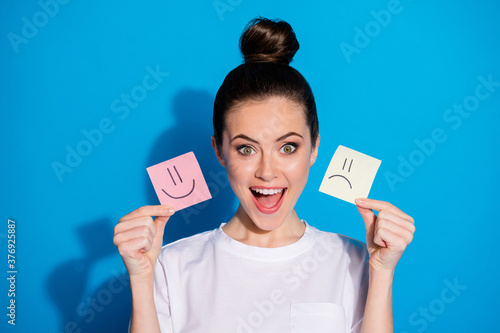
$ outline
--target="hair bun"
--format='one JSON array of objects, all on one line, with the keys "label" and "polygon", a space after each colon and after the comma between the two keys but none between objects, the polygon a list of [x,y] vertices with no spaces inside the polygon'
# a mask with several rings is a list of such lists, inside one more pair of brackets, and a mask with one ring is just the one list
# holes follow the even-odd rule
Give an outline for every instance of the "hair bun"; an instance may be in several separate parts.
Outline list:
[{"label": "hair bun", "polygon": [[257,18],[250,21],[247,26],[240,39],[240,49],[244,57],[245,63],[275,63],[288,65],[292,60],[295,54],[299,48],[299,44],[292,28],[287,22],[280,20],[272,20],[264,18]]}]

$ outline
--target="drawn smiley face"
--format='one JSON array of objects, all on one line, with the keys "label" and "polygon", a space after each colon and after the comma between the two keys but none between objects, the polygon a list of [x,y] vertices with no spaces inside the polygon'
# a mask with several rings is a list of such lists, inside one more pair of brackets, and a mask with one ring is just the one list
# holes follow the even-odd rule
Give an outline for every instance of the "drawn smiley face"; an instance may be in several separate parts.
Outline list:
[{"label": "drawn smiley face", "polygon": [[[327,178],[330,179],[331,179],[335,177],[341,177],[339,178],[346,180],[350,188],[351,189],[352,189],[352,185],[348,178],[346,176],[338,174],[336,174],[329,177]],[[352,165],[353,163],[353,159],[351,159],[349,164],[347,172],[349,173],[351,170]],[[342,169],[344,171],[346,164],[348,160],[349,159],[345,158]]]},{"label": "drawn smiley face", "polygon": [[[162,191],[168,196],[173,199],[180,199],[184,198],[188,196],[194,191],[195,187],[195,179],[192,179],[192,186],[191,188],[186,194],[182,195],[175,195],[169,194],[166,190],[162,188]],[[178,186],[173,176],[169,167],[167,167],[168,174],[169,174],[174,186]],[[181,184],[183,183],[183,180],[178,171],[175,165],[174,164],[173,168]],[[175,192],[177,192],[177,189],[175,189]]]},{"label": "drawn smiley face", "polygon": [[161,204],[171,206],[176,210],[180,210],[211,198],[210,192],[204,178],[200,167],[193,152],[187,153],[147,168],[150,177]]}]

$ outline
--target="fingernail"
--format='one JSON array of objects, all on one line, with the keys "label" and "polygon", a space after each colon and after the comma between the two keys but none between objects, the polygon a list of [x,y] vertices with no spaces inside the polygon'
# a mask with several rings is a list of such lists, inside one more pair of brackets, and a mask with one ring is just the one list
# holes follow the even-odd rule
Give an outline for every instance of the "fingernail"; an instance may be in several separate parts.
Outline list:
[{"label": "fingernail", "polygon": [[364,199],[360,198],[356,198],[358,199],[355,199],[356,204],[362,205],[366,203]]},{"label": "fingernail", "polygon": [[172,208],[171,207],[167,208],[167,213],[172,214],[176,213],[174,212],[176,211]]}]

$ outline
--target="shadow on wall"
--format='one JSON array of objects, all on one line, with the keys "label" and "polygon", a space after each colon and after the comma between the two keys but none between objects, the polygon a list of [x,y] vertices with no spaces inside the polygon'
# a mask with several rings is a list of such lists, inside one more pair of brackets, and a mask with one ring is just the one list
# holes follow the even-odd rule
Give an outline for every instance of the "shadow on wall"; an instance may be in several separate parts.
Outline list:
[{"label": "shadow on wall", "polygon": [[112,242],[113,232],[113,222],[109,219],[103,219],[83,225],[76,229],[87,253],[84,257],[72,259],[61,264],[53,271],[48,280],[47,287],[51,297],[61,314],[62,325],[59,332],[69,333],[96,332],[126,332],[128,328],[128,321],[130,317],[130,306],[131,302],[128,275],[124,272],[119,272],[114,269],[110,270],[111,277],[90,294],[87,294],[89,276],[96,262],[116,253],[116,248]]},{"label": "shadow on wall", "polygon": [[[103,219],[83,225],[77,231],[87,252],[85,257],[72,259],[58,266],[52,273],[47,283],[48,291],[60,313],[62,322],[59,332],[70,333],[98,333],[127,332],[131,311],[131,301],[128,275],[125,270],[119,271],[110,268],[110,277],[91,293],[87,293],[89,275],[96,262],[118,252],[112,241],[114,221]],[[173,101],[172,112],[176,119],[175,127],[166,131],[155,141],[145,168],[193,150],[199,163],[212,196],[212,199],[177,212],[167,223],[164,236],[164,244],[204,231],[216,228],[223,222],[227,222],[234,212],[236,198],[230,188],[224,168],[218,162],[211,146],[213,97],[207,92],[186,89],[178,93]],[[158,204],[159,202],[148,175],[144,172],[147,197],[149,204]]]},{"label": "shadow on wall", "polygon": [[[179,211],[175,213],[166,225],[164,237],[164,244],[204,231],[219,227],[221,222],[227,222],[233,214],[236,199],[230,187],[225,170],[219,163],[211,146],[211,137],[213,133],[212,120],[213,104],[214,98],[209,92],[186,89],[179,92],[173,100],[173,111],[176,121],[175,126],[167,130],[158,138],[153,147],[146,167],[156,164],[188,152],[193,151],[198,161],[212,196],[212,199]],[[148,202],[158,205],[159,201],[147,173],[145,173],[145,184]]]}]

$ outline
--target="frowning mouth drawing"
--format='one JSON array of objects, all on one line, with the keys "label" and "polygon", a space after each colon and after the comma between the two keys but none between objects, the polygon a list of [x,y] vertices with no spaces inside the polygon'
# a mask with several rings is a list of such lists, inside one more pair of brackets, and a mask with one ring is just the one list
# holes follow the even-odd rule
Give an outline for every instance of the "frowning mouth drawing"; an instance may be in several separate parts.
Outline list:
[{"label": "frowning mouth drawing", "polygon": [[[340,177],[346,180],[348,183],[350,187],[351,190],[352,188],[352,186],[350,181],[344,176],[339,174],[336,174],[329,177],[329,179],[330,179],[334,177]],[[349,165],[348,171],[346,172],[350,172],[353,161],[353,159],[351,159],[351,161]],[[344,170],[346,165],[347,159],[348,158],[346,158],[343,165],[342,170]]]}]

